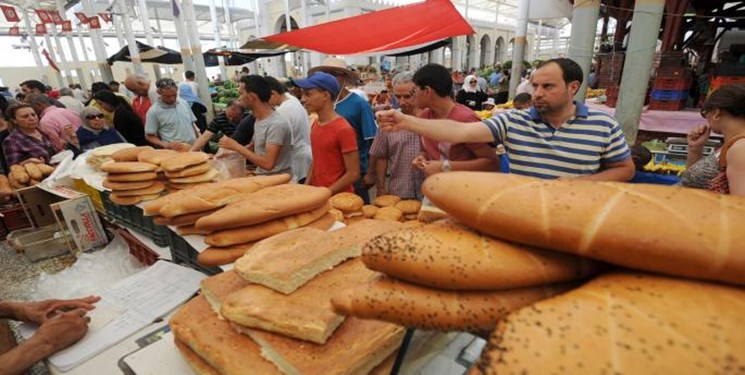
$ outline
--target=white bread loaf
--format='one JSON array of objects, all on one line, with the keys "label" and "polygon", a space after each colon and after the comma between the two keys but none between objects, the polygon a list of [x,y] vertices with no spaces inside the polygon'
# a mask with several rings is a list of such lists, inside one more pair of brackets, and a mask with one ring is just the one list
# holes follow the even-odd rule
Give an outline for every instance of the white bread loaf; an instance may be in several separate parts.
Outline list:
[{"label": "white bread loaf", "polygon": [[[236,228],[265,222],[290,215],[309,211],[326,204],[332,193],[328,188],[297,184],[286,184],[282,185],[270,186],[246,195],[242,196],[240,200],[233,202],[224,208],[208,216],[199,219],[196,224],[197,228],[209,231]],[[161,215],[166,216],[161,210]]]},{"label": "white bread loaf", "polygon": [[180,308],[170,320],[170,326],[175,337],[185,344],[221,374],[227,375],[270,374],[282,374],[275,366],[262,357],[260,348],[253,340],[235,331],[228,322],[219,319],[202,296],[197,296]]},{"label": "white bread loaf", "polygon": [[628,267],[674,275],[713,280],[745,285],[745,252],[739,251],[745,241],[745,231],[739,228],[745,221],[745,196],[721,195],[702,190],[656,185],[566,180],[550,181],[497,173],[455,172],[435,175],[425,181],[422,192],[435,204],[465,224],[493,236],[520,243],[578,254]]},{"label": "white bread loaf", "polygon": [[179,340],[174,338],[174,343],[177,349],[182,356],[189,365],[194,372],[198,375],[221,375],[206,362],[186,345]]},{"label": "white bread loaf", "polygon": [[[284,295],[260,285],[252,284],[228,295],[222,302],[221,315],[230,321],[238,325],[260,329],[320,344],[325,343],[333,332],[344,321],[344,316],[335,312],[332,308],[330,298],[334,292],[365,283],[375,276],[374,272],[367,270],[357,258],[344,263],[318,276],[290,295]],[[302,253],[295,256],[302,257]]]},{"label": "white bread loaf", "polygon": [[349,289],[337,292],[331,300],[334,308],[338,313],[365,319],[376,319],[410,327],[430,330],[484,332],[493,329],[498,321],[511,312],[522,307],[565,291],[571,288],[575,284],[548,285],[508,290],[478,291],[449,291],[427,288],[385,277],[381,275],[367,284],[363,284]]},{"label": "white bread loaf", "polygon": [[363,250],[362,259],[367,267],[396,278],[427,287],[452,290],[484,290],[509,289],[575,280],[591,276],[599,267],[597,262],[576,256],[551,251],[547,251],[490,238],[450,219],[446,219],[419,228],[405,229],[384,234],[368,241]]},{"label": "white bread loaf", "polygon": [[229,270],[206,278],[201,281],[200,288],[201,295],[204,296],[214,312],[219,315],[222,301],[226,296],[233,292],[242,289],[250,284],[233,270]]},{"label": "white bread loaf", "polygon": [[618,272],[601,276],[575,290],[516,311],[502,321],[492,335],[473,374],[544,373],[586,374],[617,373],[645,375],[650,374],[739,374],[745,371],[745,295],[745,290],[725,285],[639,273],[622,273]]},{"label": "white bread loaf", "polygon": [[143,206],[145,215],[154,215],[158,214],[165,217],[172,217],[191,213],[200,212],[222,207],[239,198],[244,194],[253,192],[266,187],[289,182],[291,177],[288,173],[279,175],[246,177],[228,180],[202,186],[168,195]]}]

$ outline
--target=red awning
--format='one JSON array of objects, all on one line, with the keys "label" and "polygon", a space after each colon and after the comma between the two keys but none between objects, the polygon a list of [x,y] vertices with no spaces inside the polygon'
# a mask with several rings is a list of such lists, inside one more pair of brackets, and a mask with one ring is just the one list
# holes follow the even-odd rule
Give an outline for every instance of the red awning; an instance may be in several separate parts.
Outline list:
[{"label": "red awning", "polygon": [[379,52],[413,46],[455,36],[475,34],[474,30],[455,8],[450,0],[428,0],[424,2],[370,13],[265,37],[264,40],[285,44],[332,55],[344,55]]}]

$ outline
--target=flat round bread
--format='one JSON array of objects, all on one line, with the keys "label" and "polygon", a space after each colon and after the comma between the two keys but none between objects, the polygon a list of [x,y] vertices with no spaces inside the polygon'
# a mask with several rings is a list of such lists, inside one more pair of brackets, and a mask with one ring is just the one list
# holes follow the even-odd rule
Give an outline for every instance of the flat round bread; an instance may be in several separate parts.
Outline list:
[{"label": "flat round bread", "polygon": [[415,215],[418,213],[421,207],[421,202],[417,200],[403,200],[395,204],[395,207],[402,211],[406,215],[414,214]]},{"label": "flat round bread", "polygon": [[209,182],[215,179],[219,174],[216,170],[212,169],[204,173],[199,175],[179,178],[173,178],[169,179],[170,182],[179,184],[192,183],[205,182]]},{"label": "flat round bread", "polygon": [[400,210],[394,207],[389,206],[387,207],[383,207],[378,210],[374,217],[374,219],[380,220],[401,221],[403,214]]},{"label": "flat round bread", "polygon": [[199,164],[190,166],[179,171],[171,172],[166,171],[165,174],[168,178],[176,178],[189,177],[199,175],[209,171],[212,165],[208,162],[204,162]]},{"label": "flat round bread", "polygon": [[151,186],[140,189],[126,190],[115,190],[116,194],[121,197],[130,196],[145,195],[149,195],[161,193],[165,188],[165,183],[161,182],[154,182]]},{"label": "flat round bread", "polygon": [[113,153],[111,157],[115,161],[119,162],[132,161],[138,161],[138,154],[141,152],[155,150],[150,146],[141,146],[135,147],[122,149]]},{"label": "flat round bread", "polygon": [[112,203],[116,204],[117,205],[134,205],[138,204],[142,201],[140,196],[130,196],[124,197],[120,196],[115,193],[112,193],[109,197]]},{"label": "flat round bread", "polygon": [[131,190],[141,189],[149,187],[154,184],[154,180],[143,181],[123,182],[116,182],[105,179],[103,182],[103,187],[116,191]]},{"label": "flat round bread", "polygon": [[138,172],[136,173],[110,173],[107,175],[107,179],[112,182],[123,182],[146,181],[154,180],[157,178],[157,174],[154,172]]},{"label": "flat round bread", "polygon": [[363,199],[359,196],[353,193],[349,192],[341,192],[331,197],[329,200],[333,208],[335,208],[345,213],[358,211],[364,204]]},{"label": "flat round bread", "polygon": [[159,193],[155,193],[157,194],[149,194],[140,196],[142,202],[153,200],[161,197],[161,194]]},{"label": "flat round bread", "polygon": [[374,202],[373,202],[376,206],[380,207],[384,207],[393,206],[400,201],[401,201],[401,198],[397,196],[393,195],[383,195],[375,198]]},{"label": "flat round bread", "polygon": [[169,182],[167,186],[167,188],[172,189],[177,191],[180,190],[184,190],[193,188],[198,187],[202,185],[208,184],[211,182],[190,183],[177,183]]},{"label": "flat round bread", "polygon": [[161,167],[167,172],[174,172],[183,170],[188,167],[204,163],[210,159],[209,154],[202,152],[187,152],[183,153],[180,153],[176,156],[169,157],[161,161]]},{"label": "flat round bread", "polygon": [[374,217],[376,213],[379,209],[380,208],[374,205],[364,205],[361,210],[364,217],[370,219],[374,218]]},{"label": "flat round bread", "polygon": [[159,150],[143,151],[138,154],[138,160],[141,162],[146,162],[154,164],[159,166],[164,159],[177,155],[179,155],[179,153],[173,150],[165,149],[157,149]]},{"label": "flat round bread", "polygon": [[136,147],[135,145],[128,143],[117,143],[98,147],[92,150],[89,157],[110,157],[119,150]]},{"label": "flat round bread", "polygon": [[126,173],[149,172],[153,172],[157,169],[157,165],[145,162],[111,162],[105,164],[101,166],[101,170],[108,173]]}]

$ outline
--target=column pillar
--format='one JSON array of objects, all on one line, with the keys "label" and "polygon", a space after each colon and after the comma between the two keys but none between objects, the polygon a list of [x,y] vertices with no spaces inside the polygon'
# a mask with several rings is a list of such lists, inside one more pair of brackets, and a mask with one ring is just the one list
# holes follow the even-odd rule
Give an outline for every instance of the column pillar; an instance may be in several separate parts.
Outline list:
[{"label": "column pillar", "polygon": [[[56,57],[56,55],[51,43],[51,39],[49,35],[49,28],[48,31],[44,36],[48,54],[53,61],[60,62]],[[64,87],[64,81],[62,75],[60,71],[54,70],[55,74],[59,87]],[[54,28],[54,25],[50,26]],[[65,69],[64,67],[63,65],[63,69]]]},{"label": "column pillar", "polygon": [[[210,0],[209,2],[211,19],[215,36],[215,40],[218,48],[222,47],[221,29],[220,24],[218,20],[216,9],[215,0]],[[220,70],[220,73],[223,78],[227,77],[227,71],[225,67],[224,58],[223,56],[218,56],[218,62]]]},{"label": "column pillar", "polygon": [[183,10],[185,18],[187,31],[191,46],[191,51],[194,59],[196,80],[198,85],[198,95],[201,99],[207,108],[207,121],[210,122],[214,115],[211,97],[208,86],[208,78],[206,72],[206,68],[200,42],[194,7],[193,0],[183,0]]},{"label": "column pillar", "polygon": [[[100,29],[89,29],[90,38],[93,45],[95,55],[101,78],[101,80],[107,83],[113,80],[113,75],[111,68],[106,60],[108,56],[107,56]],[[90,4],[90,0],[81,0],[83,11],[87,15],[95,15]]]},{"label": "column pillar", "polygon": [[129,12],[123,0],[116,0],[116,7],[118,10],[117,15],[124,28],[126,36],[131,61],[134,66],[135,73],[140,74],[144,74],[144,70],[139,53],[139,49],[132,29],[129,17]]},{"label": "column pillar", "polygon": [[[139,12],[145,33],[146,39],[147,44],[152,47],[156,47],[153,37],[152,32],[147,4],[146,0],[137,0],[138,4]],[[161,73],[159,64],[153,64],[153,68],[155,75],[156,80],[161,78]]]},{"label": "column pillar", "polygon": [[568,55],[568,57],[578,63],[582,69],[584,77],[581,87],[574,98],[579,102],[584,102],[586,94],[588,78],[594,53],[594,49],[601,2],[600,0],[588,0],[584,1],[578,1],[574,3],[572,19],[572,27]]},{"label": "column pillar", "polygon": [[178,14],[173,14],[173,19],[181,53],[183,65],[185,70],[195,71],[195,66],[188,38],[184,21],[185,15],[183,14],[184,8],[180,2],[173,0],[177,9],[179,9]]},{"label": "column pillar", "polygon": [[525,55],[525,52],[528,21],[530,0],[520,0],[518,7],[516,28],[513,46],[513,50],[509,97],[513,98],[515,95],[517,87],[521,81],[522,67]]}]

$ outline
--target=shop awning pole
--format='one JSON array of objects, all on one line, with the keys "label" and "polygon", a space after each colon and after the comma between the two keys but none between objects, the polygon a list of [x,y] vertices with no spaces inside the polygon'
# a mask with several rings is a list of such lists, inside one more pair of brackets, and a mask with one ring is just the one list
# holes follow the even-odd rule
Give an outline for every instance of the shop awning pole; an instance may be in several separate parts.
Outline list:
[{"label": "shop awning pole", "polygon": [[520,82],[525,54],[526,41],[530,0],[520,0],[518,7],[516,30],[513,45],[513,50],[511,74],[509,89],[509,97],[512,98],[515,96],[516,90]]},{"label": "shop awning pole", "polygon": [[118,9],[118,15],[125,31],[130,58],[134,68],[135,73],[140,74],[144,74],[144,68],[139,54],[139,50],[132,28],[128,10],[123,0],[116,0],[116,6]]},{"label": "shop awning pole", "polygon": [[584,76],[582,85],[575,97],[578,102],[584,102],[585,98],[589,75],[591,67],[597,30],[597,25],[601,3],[600,0],[588,0],[584,1],[575,1],[573,10],[572,21],[572,27],[568,57],[578,63],[582,69]]}]

